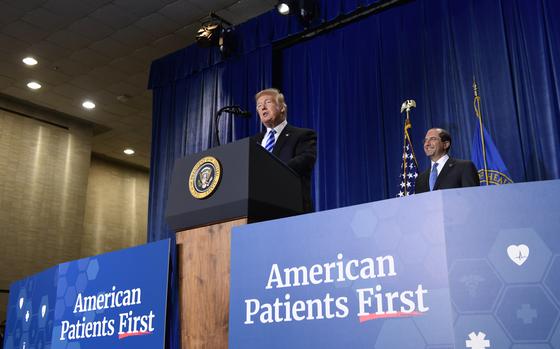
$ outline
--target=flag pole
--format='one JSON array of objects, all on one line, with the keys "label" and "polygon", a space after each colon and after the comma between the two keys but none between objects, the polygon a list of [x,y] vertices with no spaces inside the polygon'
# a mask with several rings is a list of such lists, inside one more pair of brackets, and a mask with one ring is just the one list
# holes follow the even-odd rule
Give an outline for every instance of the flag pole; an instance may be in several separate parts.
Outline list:
[{"label": "flag pole", "polygon": [[404,185],[405,183],[404,189],[405,195],[408,195],[408,186],[406,185],[408,181],[407,177],[406,154],[404,151],[408,140],[408,143],[410,145],[413,156],[413,158],[416,168],[418,168],[418,166],[410,137],[408,131],[411,127],[410,116],[410,110],[416,107],[416,102],[413,100],[405,100],[401,106],[401,113],[406,110],[406,116],[404,128],[403,151],[403,173]]},{"label": "flag pole", "polygon": [[406,159],[405,160],[406,155],[405,150],[406,145],[407,125],[411,123],[410,122],[408,116],[409,112],[407,110],[407,117],[405,121],[405,125],[404,129],[405,137],[403,137],[403,147],[402,162],[403,174],[402,172],[404,183],[404,196],[408,195],[407,182],[407,175],[406,177],[407,172]]},{"label": "flag pole", "polygon": [[416,158],[414,150],[409,134],[409,130],[412,126],[409,117],[410,110],[407,110],[407,117],[405,123],[405,136],[407,140],[408,140],[411,147],[411,150],[414,157],[413,159],[416,166],[418,169],[418,164]]},{"label": "flag pole", "polygon": [[475,113],[478,119],[479,123],[479,127],[481,142],[483,158],[484,167],[485,181],[487,186],[489,185],[488,170],[486,155],[486,149],[484,137],[482,117],[480,105],[480,97],[478,94],[478,86],[476,83],[474,76],[473,77],[474,103],[473,101]]}]

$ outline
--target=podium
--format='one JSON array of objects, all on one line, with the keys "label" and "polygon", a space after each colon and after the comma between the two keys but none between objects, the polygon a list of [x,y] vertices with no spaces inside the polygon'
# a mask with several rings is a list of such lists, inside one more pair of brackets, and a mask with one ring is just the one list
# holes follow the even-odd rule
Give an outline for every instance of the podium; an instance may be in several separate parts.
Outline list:
[{"label": "podium", "polygon": [[239,227],[231,237],[231,273],[229,347],[248,349],[275,348],[303,349],[314,348],[390,349],[399,348],[560,348],[560,235],[557,230],[560,225],[560,180],[442,190],[323,211],[307,215]]},{"label": "podium", "polygon": [[243,224],[295,215],[303,212],[301,181],[297,174],[251,139],[247,138],[242,140],[211,149],[176,161],[173,170],[166,211],[166,219],[171,228],[175,230],[178,250],[181,332],[182,348],[227,348],[229,312],[230,248],[231,228]]}]

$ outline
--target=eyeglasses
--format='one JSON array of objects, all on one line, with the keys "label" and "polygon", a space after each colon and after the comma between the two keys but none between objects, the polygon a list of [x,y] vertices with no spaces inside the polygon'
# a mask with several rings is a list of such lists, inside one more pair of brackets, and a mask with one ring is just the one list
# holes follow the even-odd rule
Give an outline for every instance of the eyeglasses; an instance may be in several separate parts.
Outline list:
[{"label": "eyeglasses", "polygon": [[430,137],[428,138],[424,138],[424,143],[428,142],[432,142],[441,140],[441,138],[439,137]]}]

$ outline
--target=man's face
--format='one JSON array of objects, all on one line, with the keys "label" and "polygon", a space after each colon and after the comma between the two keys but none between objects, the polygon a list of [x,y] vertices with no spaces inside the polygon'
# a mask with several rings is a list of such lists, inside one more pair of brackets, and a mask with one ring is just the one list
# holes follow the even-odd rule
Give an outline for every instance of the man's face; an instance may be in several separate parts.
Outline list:
[{"label": "man's face", "polygon": [[265,126],[269,128],[273,128],[279,124],[284,121],[284,119],[282,107],[277,104],[275,96],[266,94],[259,96],[256,103],[258,113],[261,121]]},{"label": "man's face", "polygon": [[425,153],[432,161],[436,161],[443,156],[446,152],[450,145],[448,141],[442,143],[439,133],[440,133],[438,129],[430,129],[427,133],[424,140],[424,149]]}]

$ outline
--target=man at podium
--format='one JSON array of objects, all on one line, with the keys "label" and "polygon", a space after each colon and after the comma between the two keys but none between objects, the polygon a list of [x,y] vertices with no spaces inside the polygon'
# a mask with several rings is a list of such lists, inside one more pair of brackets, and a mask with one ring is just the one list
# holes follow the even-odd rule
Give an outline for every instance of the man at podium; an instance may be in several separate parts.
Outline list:
[{"label": "man at podium", "polygon": [[263,146],[266,150],[272,153],[297,173],[301,176],[302,186],[303,204],[304,212],[311,212],[314,210],[311,198],[311,175],[316,159],[316,145],[317,137],[315,131],[308,129],[295,127],[287,123],[287,106],[283,94],[277,89],[270,88],[258,92],[255,97],[256,101],[256,108],[262,123],[267,129],[252,138]]}]

